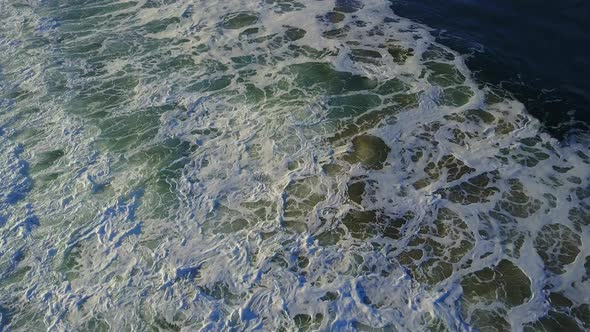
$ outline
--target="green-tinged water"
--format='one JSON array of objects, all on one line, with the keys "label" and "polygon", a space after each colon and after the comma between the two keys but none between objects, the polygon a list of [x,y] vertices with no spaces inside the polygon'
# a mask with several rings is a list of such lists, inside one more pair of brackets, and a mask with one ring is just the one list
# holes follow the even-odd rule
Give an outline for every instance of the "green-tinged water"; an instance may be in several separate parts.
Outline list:
[{"label": "green-tinged water", "polygon": [[0,0],[0,173],[0,330],[118,331],[241,331],[245,330],[300,331],[427,331],[584,330],[590,328],[588,226],[590,219],[590,154],[587,136],[580,134],[560,143],[543,132],[540,124],[505,90],[474,81],[460,54],[435,42],[426,27],[396,16],[382,0],[218,2],[172,1],[33,2]]}]

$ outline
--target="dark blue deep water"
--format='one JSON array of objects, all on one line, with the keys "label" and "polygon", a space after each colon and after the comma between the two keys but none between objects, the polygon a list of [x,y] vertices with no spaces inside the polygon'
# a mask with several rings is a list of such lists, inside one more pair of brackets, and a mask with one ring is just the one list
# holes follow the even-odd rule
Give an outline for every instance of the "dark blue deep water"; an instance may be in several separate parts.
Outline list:
[{"label": "dark blue deep water", "polygon": [[473,54],[468,61],[469,68],[478,73],[478,79],[482,82],[501,84],[526,105],[529,112],[543,122],[552,134],[561,136],[575,128],[588,128],[590,118],[590,2],[581,0],[546,1],[518,0],[392,0],[392,8],[399,15],[425,24],[437,30],[438,40],[459,51]]}]

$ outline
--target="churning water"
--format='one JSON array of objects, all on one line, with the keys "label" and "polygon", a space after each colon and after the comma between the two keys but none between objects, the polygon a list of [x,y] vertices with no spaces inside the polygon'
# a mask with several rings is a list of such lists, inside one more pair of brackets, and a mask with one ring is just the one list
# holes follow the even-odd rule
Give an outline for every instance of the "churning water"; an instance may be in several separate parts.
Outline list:
[{"label": "churning water", "polygon": [[505,90],[474,80],[461,55],[435,41],[426,27],[395,15],[386,0],[225,0],[56,1],[0,0],[0,329],[78,331],[246,331],[255,330],[284,331],[431,331],[582,330],[590,328],[590,138],[583,132],[559,141],[542,132],[541,125]]}]

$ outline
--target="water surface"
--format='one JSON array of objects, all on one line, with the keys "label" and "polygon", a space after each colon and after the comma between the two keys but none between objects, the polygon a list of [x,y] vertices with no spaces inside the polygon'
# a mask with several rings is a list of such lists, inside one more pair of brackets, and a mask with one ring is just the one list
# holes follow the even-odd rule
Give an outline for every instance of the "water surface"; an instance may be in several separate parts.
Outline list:
[{"label": "water surface", "polygon": [[395,14],[384,0],[291,1],[287,0],[241,1],[0,1],[0,172],[0,327],[7,330],[178,331],[322,330],[353,331],[583,330],[590,328],[590,253],[588,247],[590,215],[590,154],[587,134],[580,132],[558,141],[508,90],[474,76],[461,53],[438,42],[428,27]]}]

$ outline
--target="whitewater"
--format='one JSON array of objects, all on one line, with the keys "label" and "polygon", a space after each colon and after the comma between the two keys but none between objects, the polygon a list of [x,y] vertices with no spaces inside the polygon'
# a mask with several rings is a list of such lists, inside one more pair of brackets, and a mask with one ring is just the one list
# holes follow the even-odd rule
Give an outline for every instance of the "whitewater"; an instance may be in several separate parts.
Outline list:
[{"label": "whitewater", "polygon": [[436,42],[428,27],[396,15],[385,0],[258,0],[254,1],[140,0],[60,1],[0,0],[0,331],[550,331],[590,330],[590,136],[576,131],[561,140],[551,137],[508,91],[477,80],[465,64],[466,56]]}]

